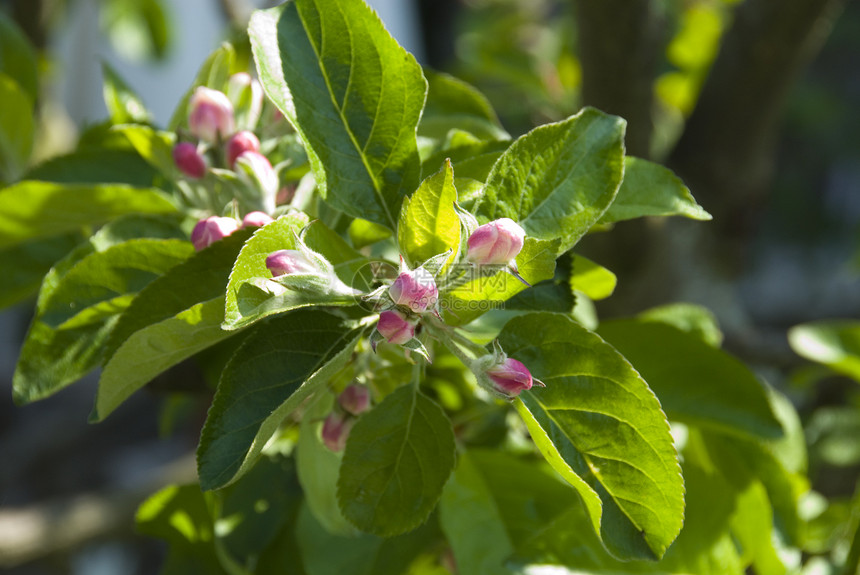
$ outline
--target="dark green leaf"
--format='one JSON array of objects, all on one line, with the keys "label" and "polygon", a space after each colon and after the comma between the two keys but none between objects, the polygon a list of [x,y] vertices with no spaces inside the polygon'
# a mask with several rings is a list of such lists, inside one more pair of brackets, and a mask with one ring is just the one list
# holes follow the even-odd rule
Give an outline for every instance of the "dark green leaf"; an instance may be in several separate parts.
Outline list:
[{"label": "dark green leaf", "polygon": [[[38,81],[37,58],[36,52],[24,34],[11,18],[7,17],[4,12],[0,11],[0,72],[15,81],[23,90],[26,94],[31,106],[36,102],[38,90]],[[6,102],[4,99],[4,114],[8,113],[9,109],[5,107]]]},{"label": "dark green leaf", "polygon": [[47,279],[40,294],[37,312],[24,343],[13,379],[13,397],[17,403],[28,403],[48,396],[85,375],[100,363],[107,338],[119,315],[128,305],[136,293],[155,277],[185,259],[193,249],[188,242],[180,240],[138,239],[124,242],[86,255],[72,264],[63,274]]},{"label": "dark green leaf", "polygon": [[3,112],[0,116],[0,182],[13,182],[23,173],[29,160],[33,144],[35,126],[34,121],[33,104],[28,95],[12,78],[0,73],[0,100],[3,104]]},{"label": "dark green leaf", "polygon": [[633,320],[616,320],[602,323],[597,332],[627,358],[645,379],[657,395],[670,418],[687,423],[719,430],[725,433],[750,435],[765,438],[779,438],[784,431],[769,405],[766,388],[744,364],[730,355],[707,344],[697,337],[666,324]]},{"label": "dark green leaf", "polygon": [[622,559],[659,559],[679,532],[683,521],[684,487],[667,421],[656,398],[637,372],[610,346],[567,316],[547,313],[534,313],[511,319],[499,336],[500,343],[508,354],[524,363],[547,387],[523,392],[515,404],[538,447],[553,467],[580,493],[594,527],[611,553]]},{"label": "dark green leaf", "polygon": [[412,572],[407,569],[418,554],[433,540],[433,526],[427,526],[405,535],[385,539],[371,535],[363,534],[356,537],[345,537],[332,534],[316,521],[306,505],[301,509],[296,529],[303,560],[307,575],[401,575]]},{"label": "dark green leaf", "polygon": [[793,327],[789,332],[789,342],[796,353],[807,359],[823,364],[834,370],[860,382],[860,322],[847,320],[833,320],[807,323]]},{"label": "dark green leaf", "polygon": [[33,181],[25,181],[0,190],[0,248],[9,246],[29,239],[50,236],[77,230],[83,226],[100,224],[124,214],[139,212],[155,214],[167,214],[175,212],[176,208],[163,194],[153,189],[138,189],[123,185],[67,185]]},{"label": "dark green leaf", "polygon": [[672,171],[660,165],[637,158],[627,156],[625,160],[624,178],[614,201],[598,223],[605,224],[646,216],[668,216],[677,215],[699,220],[709,220],[713,217],[696,202],[689,190]]},{"label": "dark green leaf", "polygon": [[428,94],[418,131],[420,136],[444,139],[450,130],[455,129],[467,131],[479,139],[506,140],[510,137],[502,127],[488,100],[474,87],[450,75],[425,69],[424,74],[428,82]]},{"label": "dark green leaf", "polygon": [[385,30],[376,14],[362,2],[344,2],[337,0],[293,0],[273,9],[257,12],[252,16],[249,32],[260,78],[266,93],[302,135],[321,195],[335,207],[354,217],[360,217],[395,229],[402,199],[418,185],[420,167],[415,132],[424,102],[427,86],[419,65]]},{"label": "dark green leaf", "polygon": [[446,163],[440,171],[426,179],[412,195],[404,200],[397,229],[399,249],[409,264],[414,267],[435,256],[452,250],[451,259],[455,259],[460,246],[460,221],[454,206],[457,200],[457,191],[454,186],[454,176],[450,161]]},{"label": "dark green leaf", "polygon": [[454,466],[455,447],[452,425],[441,408],[410,384],[402,386],[385,398],[382,403],[360,417],[351,431],[343,458],[338,483],[338,500],[345,517],[363,531],[386,537],[402,534],[414,529],[426,520],[438,501],[444,486]]},{"label": "dark green leaf", "polygon": [[138,123],[145,124],[151,122],[151,116],[140,98],[108,64],[103,61],[102,70],[104,80],[103,89],[104,99],[112,124]]},{"label": "dark green leaf", "polygon": [[300,310],[281,317],[270,319],[248,337],[225,368],[202,434],[198,452],[198,470],[201,484],[206,490],[223,487],[248,470],[264,445],[284,419],[346,363],[363,329],[350,330],[336,317],[319,310]]},{"label": "dark green leaf", "polygon": [[623,119],[605,114],[592,108],[585,108],[578,114],[562,122],[540,126],[515,141],[497,161],[488,177],[484,196],[473,210],[483,221],[507,217],[518,222],[530,237],[548,240],[562,238],[558,253],[566,251],[574,245],[602,215],[615,198],[623,173],[623,141],[626,123]]},{"label": "dark green leaf", "polygon": [[85,183],[94,184],[126,184],[136,187],[148,187],[153,185],[156,171],[133,150],[96,148],[98,149],[81,149],[67,155],[53,158],[34,167],[25,174],[25,179],[49,182],[75,184]]},{"label": "dark green leaf", "polygon": [[43,277],[55,262],[59,260],[73,249],[83,238],[78,234],[65,234],[49,238],[22,243],[5,249],[0,250],[0,273],[4,279],[0,286],[0,309],[9,306],[27,297],[37,290]]},{"label": "dark green leaf", "polygon": [[138,509],[136,520],[138,531],[142,534],[166,540],[170,545],[170,550],[161,571],[162,575],[227,575],[217,560],[214,546],[215,530],[211,515],[211,509],[214,505],[214,495],[202,493],[197,484],[180,486],[171,485],[150,496]]}]

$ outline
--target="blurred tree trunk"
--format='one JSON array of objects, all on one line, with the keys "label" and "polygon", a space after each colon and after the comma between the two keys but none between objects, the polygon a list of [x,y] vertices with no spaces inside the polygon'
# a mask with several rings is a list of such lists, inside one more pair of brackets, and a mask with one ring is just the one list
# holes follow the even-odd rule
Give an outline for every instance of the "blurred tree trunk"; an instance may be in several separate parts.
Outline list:
[{"label": "blurred tree trunk", "polygon": [[653,85],[657,65],[664,43],[664,22],[656,2],[652,0],[576,0],[579,59],[582,67],[582,104],[596,107],[608,113],[619,115],[628,121],[626,141],[628,155],[648,158],[652,131]]}]

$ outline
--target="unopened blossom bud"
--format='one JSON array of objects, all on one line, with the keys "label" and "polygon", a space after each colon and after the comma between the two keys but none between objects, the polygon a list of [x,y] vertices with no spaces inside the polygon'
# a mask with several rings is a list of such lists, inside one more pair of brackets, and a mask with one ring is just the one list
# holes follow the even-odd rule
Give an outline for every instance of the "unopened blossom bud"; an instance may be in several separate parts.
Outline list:
[{"label": "unopened blossom bud", "polygon": [[365,385],[351,384],[345,388],[343,392],[338,397],[338,403],[345,411],[355,416],[357,416],[369,410],[371,403],[370,391]]},{"label": "unopened blossom bud", "polygon": [[253,211],[245,215],[243,219],[242,226],[243,228],[252,227],[262,227],[274,221],[273,218],[264,212],[258,211]]},{"label": "unopened blossom bud", "polygon": [[509,218],[501,218],[480,226],[471,234],[468,240],[468,249],[466,259],[471,262],[479,265],[508,264],[512,262],[520,252],[524,244],[525,232],[519,225]]},{"label": "unopened blossom bud", "polygon": [[228,167],[233,168],[236,160],[242,153],[250,151],[253,152],[259,152],[260,146],[260,141],[254,133],[249,131],[242,131],[231,136],[226,145],[226,156]]},{"label": "unopened blossom bud", "polygon": [[205,175],[207,168],[206,161],[198,151],[196,146],[189,142],[180,142],[174,146],[172,153],[175,164],[183,174],[191,178],[197,179],[201,178]]},{"label": "unopened blossom bud", "polygon": [[512,358],[506,358],[504,361],[486,370],[486,374],[494,385],[497,391],[506,396],[517,396],[521,391],[531,389],[534,382],[531,374],[524,364]]},{"label": "unopened blossom bud", "polygon": [[395,310],[389,310],[381,312],[377,325],[377,331],[384,337],[387,342],[395,344],[403,344],[414,338],[417,321],[408,319],[400,312]]},{"label": "unopened blossom bud", "polygon": [[356,420],[355,418],[347,414],[332,412],[324,421],[321,434],[322,439],[327,448],[334,452],[340,452],[344,450],[349,434]]},{"label": "unopened blossom bud", "polygon": [[232,104],[227,96],[222,92],[201,86],[194,91],[189,103],[189,116],[188,120],[190,132],[196,137],[210,143],[227,137],[235,131],[234,113]]},{"label": "unopened blossom bud", "polygon": [[197,222],[193,230],[191,236],[191,240],[196,250],[199,251],[207,247],[213,243],[228,236],[239,229],[239,222],[231,217],[223,217],[213,216]]},{"label": "unopened blossom bud", "polygon": [[235,162],[235,170],[241,178],[260,191],[265,209],[271,213],[275,208],[275,201],[279,185],[278,176],[268,159],[260,153],[252,151],[246,151],[239,155]]},{"label": "unopened blossom bud", "polygon": [[389,295],[395,304],[409,307],[413,312],[421,313],[435,306],[438,298],[438,291],[433,275],[423,268],[418,268],[414,270],[400,273],[389,288]]},{"label": "unopened blossom bud", "polygon": [[308,274],[319,273],[319,269],[298,250],[285,249],[272,252],[266,259],[266,266],[275,278],[276,277],[287,274]]}]

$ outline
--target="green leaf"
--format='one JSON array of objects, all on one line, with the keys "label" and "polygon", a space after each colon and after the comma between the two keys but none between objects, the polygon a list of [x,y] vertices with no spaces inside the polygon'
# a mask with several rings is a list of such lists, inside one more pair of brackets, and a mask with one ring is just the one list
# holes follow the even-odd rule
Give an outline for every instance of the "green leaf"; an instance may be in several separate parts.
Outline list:
[{"label": "green leaf", "polygon": [[198,304],[206,303],[215,298],[221,299],[223,308],[223,297],[224,289],[237,254],[251,234],[250,230],[240,230],[201,251],[194,253],[190,258],[169,270],[144,288],[122,315],[108,343],[105,353],[107,360],[135,333],[160,322],[174,317]]},{"label": "green leaf", "polygon": [[[299,212],[294,212],[258,229],[241,250],[230,275],[226,296],[224,328],[232,330],[247,326],[268,316],[307,306],[332,305],[354,305],[357,300],[347,297],[336,299],[330,295],[288,289],[282,293],[274,293],[265,289],[272,276],[265,264],[266,256],[279,249],[296,249],[296,236],[308,223],[308,216]],[[339,279],[349,285],[355,283],[363,288],[362,271],[367,261],[363,256],[348,246],[344,240],[317,220],[307,228],[304,238],[308,247],[324,256],[332,264]]]},{"label": "green leaf", "polygon": [[182,128],[187,128],[188,104],[193,93],[198,86],[203,86],[224,92],[229,78],[232,74],[240,71],[237,66],[237,54],[233,46],[225,42],[221,46],[211,53],[201,67],[193,83],[183,96],[173,114],[168,125],[168,131],[174,132]]},{"label": "green leaf", "polygon": [[102,71],[104,80],[103,89],[104,99],[112,124],[138,123],[143,124],[151,122],[151,116],[140,98],[107,63],[102,62]]},{"label": "green leaf", "polygon": [[392,233],[387,227],[359,218],[351,220],[348,230],[348,236],[353,246],[357,249],[373,244],[391,237]]},{"label": "green leaf", "polygon": [[690,191],[672,171],[658,164],[637,158],[627,156],[625,160],[624,178],[614,201],[598,223],[605,224],[647,216],[683,216],[697,220],[711,220],[712,216],[697,204]]},{"label": "green leaf", "polygon": [[668,424],[658,401],[639,374],[608,344],[566,316],[547,313],[535,313],[513,318],[500,333],[499,340],[506,353],[524,363],[547,387],[523,392],[514,403],[538,447],[552,466],[580,493],[594,527],[611,553],[622,559],[659,559],[677,535],[683,522],[684,486]]},{"label": "green leaf", "polygon": [[450,161],[446,163],[440,171],[424,180],[414,194],[404,200],[397,229],[399,249],[413,268],[426,260],[452,249],[452,259],[455,258],[460,245],[460,221],[454,206],[457,199],[457,191],[454,186],[453,170]]},{"label": "green leaf", "polygon": [[[453,325],[462,325],[471,321],[491,309],[503,308],[504,302],[529,287],[506,271],[500,271],[490,276],[481,276],[479,268],[474,267],[466,270],[466,282],[450,291],[443,292],[440,301],[446,323]],[[558,250],[559,240],[549,241],[536,240],[527,237],[522,250],[516,259],[519,274],[532,285],[553,278],[555,269],[555,261]]]},{"label": "green leaf", "polygon": [[847,320],[832,320],[801,324],[788,331],[789,342],[796,353],[809,360],[826,365],[835,371],[852,378],[860,383],[860,322]]},{"label": "green leaf", "polygon": [[58,183],[77,184],[85,183],[94,184],[127,184],[134,187],[143,188],[154,185],[156,171],[133,150],[96,148],[94,149],[80,149],[70,154],[52,158],[32,168],[24,175],[24,179]]},{"label": "green leaf", "polygon": [[596,223],[615,198],[623,173],[623,164],[625,120],[586,107],[580,113],[561,122],[538,127],[516,140],[498,160],[489,175],[483,197],[473,210],[483,221],[507,217],[518,222],[530,237],[548,240],[561,238],[559,253],[567,251]]},{"label": "green leaf", "polygon": [[141,504],[136,515],[137,530],[142,534],[166,540],[170,543],[169,552],[161,571],[163,575],[227,575],[217,560],[214,546],[215,530],[211,515],[210,508],[214,506],[213,495],[202,493],[198,485],[168,486],[154,494]]},{"label": "green leaf", "polygon": [[176,140],[176,135],[171,132],[159,131],[147,126],[139,125],[122,125],[114,127],[111,131],[123,134],[141,157],[153,167],[166,176],[175,179],[179,177],[179,172],[172,157],[172,150]]},{"label": "green leaf", "polygon": [[728,354],[707,344],[697,337],[666,324],[633,320],[616,320],[602,323],[596,332],[628,359],[656,393],[670,418],[677,421],[718,430],[724,433],[747,435],[763,438],[777,438],[783,435],[782,427],[771,409],[766,388],[742,362]]},{"label": "green leaf", "polygon": [[414,57],[397,44],[384,28],[378,17],[364,2],[332,0],[295,0],[272,9],[253,13],[249,29],[253,52],[262,84],[269,97],[292,123],[303,139],[322,196],[334,207],[354,217],[360,217],[395,229],[402,199],[417,186],[420,174],[416,129],[425,99],[427,84]]},{"label": "green leaf", "polygon": [[427,99],[418,129],[418,134],[425,137],[444,139],[451,129],[465,130],[480,139],[505,140],[510,138],[509,134],[503,129],[495,112],[486,97],[470,84],[447,74],[424,69],[424,74],[428,82],[428,90]]},{"label": "green leaf", "polygon": [[246,339],[225,368],[201,435],[198,451],[198,473],[204,490],[220,488],[235,480],[250,468],[263,446],[284,419],[306,399],[327,383],[329,378],[346,363],[364,329],[348,330],[337,317],[318,310],[300,310],[281,317],[271,319],[259,327]]},{"label": "green leaf", "polygon": [[320,428],[324,420],[334,407],[333,395],[321,392],[302,417],[299,439],[296,448],[296,462],[298,475],[308,507],[317,521],[321,524],[328,533],[354,538],[359,533],[353,525],[348,522],[341,512],[337,503],[336,488],[341,459],[340,454],[333,452],[324,445],[321,439]]},{"label": "green leaf", "polygon": [[167,214],[175,212],[176,208],[165,196],[155,189],[138,189],[123,185],[67,185],[33,181],[23,181],[0,191],[0,249],[33,238],[40,238],[75,231],[84,226],[100,224],[122,215],[137,212],[155,214]]},{"label": "green leaf", "polygon": [[702,306],[688,303],[673,303],[649,309],[639,314],[637,318],[644,321],[665,323],[700,339],[712,347],[718,348],[722,345],[723,336],[713,312]]},{"label": "green leaf", "polygon": [[111,0],[102,4],[101,23],[115,50],[129,60],[141,62],[150,59],[163,59],[166,55],[171,35],[169,13],[164,4],[164,0]]},{"label": "green leaf", "polygon": [[71,251],[83,238],[78,234],[65,234],[49,238],[30,241],[0,250],[0,273],[4,279],[0,286],[0,309],[13,304],[31,295],[38,289],[43,277],[47,273],[54,263]]},{"label": "green leaf", "polygon": [[389,537],[413,530],[426,520],[436,505],[454,465],[455,454],[454,437],[450,421],[439,406],[417,390],[415,386],[407,384],[402,386],[385,398],[382,403],[360,417],[351,431],[344,454],[338,481],[338,500],[345,517],[363,531],[385,537]]},{"label": "green leaf", "polygon": [[[36,52],[23,32],[11,18],[0,12],[0,73],[14,80],[26,94],[31,106],[36,102],[38,91],[38,80],[37,57]],[[5,108],[7,102],[4,98],[4,114],[9,114],[9,108]]]},{"label": "green leaf", "polygon": [[128,305],[134,295],[155,277],[188,257],[193,248],[186,240],[138,239],[121,243],[85,256],[75,263],[62,276],[48,282],[40,296],[37,312],[24,343],[13,379],[13,397],[18,404],[28,403],[46,397],[82,377],[100,363],[107,338],[119,315]]},{"label": "green leaf", "polygon": [[765,575],[783,575],[787,573],[786,566],[780,558],[774,546],[775,538],[773,520],[773,512],[764,486],[758,481],[752,481],[746,489],[738,495],[736,509],[731,521],[731,531],[743,552],[741,560],[745,565],[752,565],[756,574]]},{"label": "green leaf", "polygon": [[33,108],[33,104],[28,95],[12,78],[0,73],[0,99],[3,103],[3,113],[0,117],[0,182],[13,182],[23,173],[29,160],[32,148],[35,128]]},{"label": "green leaf", "polygon": [[306,505],[300,511],[296,529],[299,546],[307,575],[400,575],[413,572],[409,569],[418,554],[432,542],[436,530],[431,526],[425,526],[411,533],[391,538],[382,538],[364,533],[354,537],[344,537],[329,533],[314,517]]},{"label": "green leaf", "polygon": [[574,254],[570,281],[571,289],[582,293],[594,301],[604,299],[612,295],[617,284],[617,279],[614,273],[584,257]]}]

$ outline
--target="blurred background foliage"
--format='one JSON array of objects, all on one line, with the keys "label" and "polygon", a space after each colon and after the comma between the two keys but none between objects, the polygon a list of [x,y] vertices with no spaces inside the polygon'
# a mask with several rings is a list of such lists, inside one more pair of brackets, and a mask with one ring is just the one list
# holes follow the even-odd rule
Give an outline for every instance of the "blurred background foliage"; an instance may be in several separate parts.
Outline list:
[{"label": "blurred background foliage", "polygon": [[[599,3],[556,0],[425,0],[399,3],[399,9],[418,18],[412,38],[397,37],[426,64],[475,84],[488,98],[513,137],[539,124],[563,119],[588,103],[629,119],[628,152],[669,164],[685,180],[701,204],[717,217],[711,226],[677,221],[621,222],[613,234],[592,234],[581,243],[582,252],[615,272],[619,279],[615,295],[596,304],[601,318],[630,315],[652,306],[681,300],[711,308],[725,333],[725,346],[791,398],[801,417],[810,454],[809,476],[815,493],[804,501],[808,554],[848,554],[858,521],[856,484],[860,473],[860,142],[860,2],[834,0],[607,0]],[[93,387],[77,386],[44,403],[13,409],[8,390],[17,349],[29,318],[22,307],[3,314],[2,383],[6,390],[0,403],[0,450],[10,463],[0,475],[3,504],[38,510],[73,504],[79,493],[105,489],[117,514],[72,551],[60,540],[32,553],[43,560],[12,569],[9,573],[151,573],[159,563],[159,547],[138,541],[127,547],[130,514],[155,480],[140,469],[174,472],[171,464],[194,447],[204,411],[173,401],[173,442],[159,440],[158,395],[138,397],[123,417],[90,429],[84,425]],[[197,10],[175,0],[1,0],[0,11],[0,181],[13,181],[43,160],[74,148],[80,137],[95,134],[103,117],[74,113],[75,102],[56,88],[79,54],[62,42],[68,25],[81,11],[97,18],[98,39],[112,49],[105,57],[126,78],[126,68],[139,65],[162,71],[171,57],[188,57],[187,69],[196,70],[205,55],[222,39],[231,39],[246,60],[244,26],[251,9],[265,3],[230,0],[209,3],[209,33],[198,47],[182,44],[192,32],[176,13]],[[194,77],[185,71],[182,82],[167,78],[153,90],[182,93]],[[186,379],[196,368],[184,367],[172,377]]]}]

